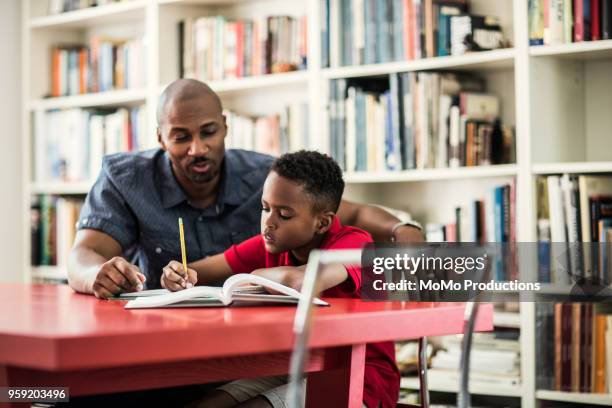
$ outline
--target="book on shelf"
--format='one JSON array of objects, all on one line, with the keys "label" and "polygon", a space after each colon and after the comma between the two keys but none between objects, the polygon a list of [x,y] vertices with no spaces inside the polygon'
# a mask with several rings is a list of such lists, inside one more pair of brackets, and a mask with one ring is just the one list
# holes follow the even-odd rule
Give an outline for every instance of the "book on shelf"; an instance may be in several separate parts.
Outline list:
[{"label": "book on shelf", "polygon": [[529,0],[529,45],[555,45],[575,42],[603,40],[612,38],[612,0]]},{"label": "book on shelf", "polygon": [[144,106],[131,108],[105,109],[75,109],[40,111],[35,112],[34,133],[34,182],[67,182],[90,181],[100,172],[103,155],[120,152],[142,150],[153,147],[157,142],[152,138],[148,137],[146,127],[146,110]]},{"label": "book on shelf", "polygon": [[389,74],[388,78],[359,78],[330,80],[329,105],[329,129],[331,154],[346,171],[386,171],[484,165],[514,162],[514,132],[512,128],[502,125],[499,119],[501,102],[497,96],[486,92],[484,83],[480,78],[467,74],[410,72]]},{"label": "book on shelf", "polygon": [[543,302],[536,306],[536,351],[542,356],[537,367],[538,387],[558,391],[588,393],[611,393],[610,377],[612,373],[610,359],[612,346],[612,316],[608,305],[588,303],[565,303]]},{"label": "book on shelf", "polygon": [[259,152],[276,156],[291,151],[296,151],[308,148],[309,144],[308,131],[308,104],[297,102],[287,106],[278,114],[255,117],[243,115],[227,110],[224,111],[228,128],[228,133],[226,137],[226,148],[238,148],[248,150],[254,150]]},{"label": "book on shelf", "polygon": [[101,92],[119,89],[134,89],[144,87],[146,78],[145,71],[145,51],[142,39],[117,39],[95,36],[89,40],[89,45],[75,44],[57,45],[52,48],[51,55],[51,85],[50,96],[55,97]]},{"label": "book on shelf", "polygon": [[82,204],[81,199],[48,196],[42,195],[32,197],[30,211],[31,227],[31,265],[38,266],[49,266],[54,265],[65,266],[76,234],[76,225]]},{"label": "book on shelf", "polygon": [[[198,286],[175,292],[164,292],[158,290],[151,294],[147,291],[122,294],[116,297],[120,300],[129,300],[125,307],[129,309],[171,307],[207,307],[239,305],[297,304],[302,297],[301,293],[294,289],[260,276],[249,274],[235,274],[226,280],[222,287]],[[320,306],[328,306],[329,304],[321,299],[315,298],[313,303]],[[279,294],[269,294],[266,289],[272,290]]]},{"label": "book on shelf", "polygon": [[98,7],[110,4],[117,3],[124,3],[133,0],[48,0],[48,14],[52,15],[71,11],[79,10],[92,7]]},{"label": "book on shelf", "polygon": [[481,16],[469,14],[469,5],[467,0],[321,0],[321,59],[323,67],[333,67],[380,63],[450,55],[461,55],[468,51],[475,51],[501,48],[505,45],[502,32],[497,19],[491,16]]},{"label": "book on shelf", "polygon": [[307,17],[276,16],[260,17],[252,19],[232,19],[221,16],[210,16],[183,20],[178,24],[179,76],[198,79],[203,81],[212,80],[220,80],[306,69],[307,61]]},{"label": "book on shelf", "polygon": [[[612,269],[610,263],[612,228],[612,176],[602,175],[582,175],[572,176],[565,174],[561,176],[554,175],[540,177],[536,180],[539,199],[538,204],[538,235],[539,281],[560,284],[570,284],[571,280],[588,279],[607,285],[612,282]],[[562,273],[565,269],[569,273]]]}]

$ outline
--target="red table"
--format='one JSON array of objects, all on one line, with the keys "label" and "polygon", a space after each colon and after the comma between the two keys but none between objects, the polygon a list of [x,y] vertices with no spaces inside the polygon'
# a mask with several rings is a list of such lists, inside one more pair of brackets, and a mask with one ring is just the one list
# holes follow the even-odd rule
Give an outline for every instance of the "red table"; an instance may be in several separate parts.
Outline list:
[{"label": "red table", "polygon": [[[98,300],[92,296],[76,294],[68,286],[3,284],[0,291],[0,386],[69,386],[71,396],[75,396],[148,389],[235,379],[284,374],[288,372],[290,354],[293,344],[292,326],[296,307],[278,306],[272,307],[124,310],[124,302]],[[390,302],[364,302],[353,299],[327,299],[332,307],[317,308],[311,333],[311,351],[308,365],[307,406],[361,406],[365,350],[365,343],[461,333],[465,304]],[[476,331],[492,330],[492,305],[482,305],[476,325]]]}]

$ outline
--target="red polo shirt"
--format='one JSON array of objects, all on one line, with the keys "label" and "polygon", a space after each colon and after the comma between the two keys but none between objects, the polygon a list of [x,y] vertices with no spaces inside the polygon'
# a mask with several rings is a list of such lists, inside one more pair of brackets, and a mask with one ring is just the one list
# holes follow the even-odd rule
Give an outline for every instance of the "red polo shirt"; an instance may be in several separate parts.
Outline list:
[{"label": "red polo shirt", "polygon": [[[393,342],[367,343],[363,401],[370,408],[382,406],[383,408],[394,407],[398,399],[400,378],[399,372],[395,363],[395,352]],[[234,273],[249,273],[256,269],[283,266],[294,266],[289,251],[278,254],[271,254],[266,251],[262,235],[257,235],[237,245],[230,247],[224,254],[227,261]],[[366,232],[357,228],[341,225],[337,217],[334,217],[333,223],[319,249],[350,249],[361,248],[367,243],[372,241],[371,236]],[[348,277],[346,281],[323,292],[324,297],[360,298],[361,274],[360,268],[356,266],[347,266]]]}]

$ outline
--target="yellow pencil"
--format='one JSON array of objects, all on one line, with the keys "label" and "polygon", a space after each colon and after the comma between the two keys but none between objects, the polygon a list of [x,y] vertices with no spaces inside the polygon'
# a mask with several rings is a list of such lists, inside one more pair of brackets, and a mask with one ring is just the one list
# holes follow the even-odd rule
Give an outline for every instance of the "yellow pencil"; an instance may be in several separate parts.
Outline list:
[{"label": "yellow pencil", "polygon": [[183,221],[181,217],[180,216],[178,220],[179,224],[180,239],[181,251],[183,268],[185,273],[185,279],[187,279],[187,263],[186,248],[184,234]]}]

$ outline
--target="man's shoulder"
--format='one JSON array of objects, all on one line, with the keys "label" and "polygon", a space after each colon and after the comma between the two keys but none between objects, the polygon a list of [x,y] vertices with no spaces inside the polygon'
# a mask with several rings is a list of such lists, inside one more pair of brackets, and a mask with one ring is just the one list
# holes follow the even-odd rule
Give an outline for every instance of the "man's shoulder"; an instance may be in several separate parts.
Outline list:
[{"label": "man's shoulder", "polygon": [[228,149],[225,153],[227,161],[230,161],[234,170],[241,174],[248,174],[254,172],[263,172],[267,174],[274,160],[273,156],[268,155],[256,152],[239,149]]},{"label": "man's shoulder", "polygon": [[152,180],[155,167],[155,163],[164,152],[160,149],[152,149],[144,151],[123,153],[115,153],[104,156],[102,167],[104,173],[116,183],[129,180],[130,184],[142,182],[144,180]]}]

